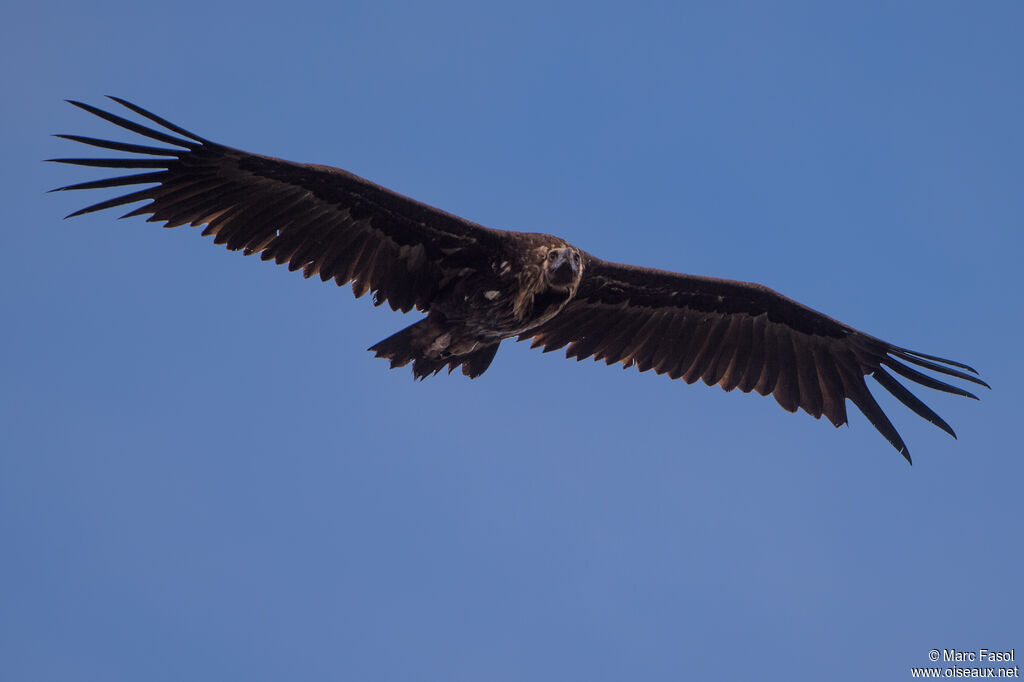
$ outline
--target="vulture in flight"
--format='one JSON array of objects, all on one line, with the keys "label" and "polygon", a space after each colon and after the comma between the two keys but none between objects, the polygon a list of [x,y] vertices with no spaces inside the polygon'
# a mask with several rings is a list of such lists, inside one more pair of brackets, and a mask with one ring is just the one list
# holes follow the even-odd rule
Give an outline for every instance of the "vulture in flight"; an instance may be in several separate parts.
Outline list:
[{"label": "vulture in flight", "polygon": [[405,312],[415,308],[427,316],[368,349],[397,368],[410,364],[418,380],[448,368],[475,379],[487,370],[502,340],[515,336],[546,352],[566,348],[567,358],[602,360],[683,380],[772,396],[789,413],[801,409],[818,419],[823,415],[836,427],[847,423],[846,400],[850,400],[909,462],[910,456],[904,441],[868,390],[868,375],[910,409],[955,437],[954,430],[889,372],[925,387],[972,398],[972,393],[924,373],[919,368],[987,387],[975,370],[964,364],[896,346],[851,327],[758,284],[678,273],[604,261],[552,235],[490,229],[403,196],[343,170],[252,154],[207,140],[120,98],[110,99],[161,128],[157,129],[80,102],[69,103],[162,146],[67,135],[57,137],[128,155],[114,158],[59,158],[54,162],[134,171],[130,174],[69,185],[53,191],[145,186],[74,212],[70,216],[146,201],[123,217],[144,215],[166,227],[205,225],[202,234],[225,246],[343,286],[351,281],[356,298],[371,291],[374,304]]}]

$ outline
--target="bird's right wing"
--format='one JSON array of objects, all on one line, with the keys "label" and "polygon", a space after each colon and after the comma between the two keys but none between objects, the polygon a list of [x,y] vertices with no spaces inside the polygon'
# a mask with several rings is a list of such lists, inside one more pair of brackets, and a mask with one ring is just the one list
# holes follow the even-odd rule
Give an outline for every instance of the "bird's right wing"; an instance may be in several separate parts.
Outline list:
[{"label": "bird's right wing", "polygon": [[489,229],[401,195],[345,171],[331,167],[296,163],[237,150],[206,140],[120,98],[110,98],[170,132],[155,130],[81,102],[72,104],[125,129],[170,146],[157,147],[71,135],[58,137],[141,157],[107,158],[59,158],[51,161],[76,165],[147,171],[71,185],[53,191],[110,188],[137,185],[151,185],[71,213],[68,217],[142,201],[149,202],[121,217],[151,214],[149,221],[164,223],[165,227],[206,225],[203,234],[213,236],[216,243],[281,264],[343,285],[351,281],[357,298],[370,290],[377,305],[387,301],[394,310],[429,309],[436,293],[450,278],[469,268],[484,266],[500,247],[502,231]]}]

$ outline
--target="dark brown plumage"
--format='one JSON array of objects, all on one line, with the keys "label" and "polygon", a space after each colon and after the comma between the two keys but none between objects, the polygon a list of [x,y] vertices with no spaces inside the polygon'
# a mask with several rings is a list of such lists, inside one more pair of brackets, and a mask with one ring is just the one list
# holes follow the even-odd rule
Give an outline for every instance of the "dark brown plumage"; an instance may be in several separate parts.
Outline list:
[{"label": "dark brown plumage", "polygon": [[111,99],[169,131],[159,131],[80,102],[71,103],[114,124],[172,147],[157,147],[69,135],[58,137],[142,157],[52,159],[65,164],[143,170],[139,173],[60,187],[60,191],[142,185],[147,187],[89,206],[68,217],[146,200],[123,217],[145,215],[167,227],[207,225],[202,233],[227,246],[342,285],[351,282],[356,297],[372,291],[374,303],[405,312],[415,307],[428,316],[369,349],[396,367],[412,363],[414,376],[422,379],[446,367],[476,378],[488,368],[502,340],[514,336],[546,351],[567,347],[566,357],[619,363],[685,380],[771,396],[787,411],[801,410],[839,426],[847,422],[845,400],[849,399],[909,462],[907,446],[868,390],[865,378],[868,374],[912,411],[956,437],[951,427],[891,375],[887,369],[922,386],[973,398],[973,394],[918,371],[912,365],[987,387],[967,365],[901,348],[849,327],[760,285],[617,264],[598,259],[554,236],[489,229],[415,201],[337,168],[295,163],[236,150],[206,140],[122,99]]}]

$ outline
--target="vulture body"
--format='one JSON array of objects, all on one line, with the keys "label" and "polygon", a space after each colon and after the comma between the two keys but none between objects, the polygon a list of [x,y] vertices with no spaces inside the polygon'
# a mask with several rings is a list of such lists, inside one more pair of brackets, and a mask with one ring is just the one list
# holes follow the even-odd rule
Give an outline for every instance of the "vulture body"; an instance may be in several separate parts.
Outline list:
[{"label": "vulture body", "polygon": [[372,291],[373,303],[404,312],[417,308],[427,317],[369,348],[396,368],[411,363],[414,376],[421,379],[448,367],[474,379],[489,367],[502,340],[514,336],[546,351],[567,347],[567,358],[603,360],[680,379],[773,396],[786,411],[801,409],[838,427],[847,422],[846,400],[850,400],[909,462],[909,449],[868,390],[865,377],[870,376],[911,410],[956,437],[951,427],[890,374],[888,370],[925,387],[972,398],[974,394],[915,369],[921,368],[987,387],[974,369],[964,364],[898,347],[852,328],[761,285],[650,269],[600,260],[555,236],[490,229],[418,202],[342,170],[252,154],[211,142],[124,100],[111,99],[164,129],[159,130],[80,102],[70,103],[125,129],[168,146],[154,146],[71,135],[58,137],[135,156],[114,158],[64,158],[51,160],[76,165],[144,171],[58,188],[76,190],[147,185],[75,212],[72,216],[143,201],[148,202],[122,217],[144,215],[166,227],[206,225],[203,234],[226,246],[341,285],[351,282],[356,297]]}]

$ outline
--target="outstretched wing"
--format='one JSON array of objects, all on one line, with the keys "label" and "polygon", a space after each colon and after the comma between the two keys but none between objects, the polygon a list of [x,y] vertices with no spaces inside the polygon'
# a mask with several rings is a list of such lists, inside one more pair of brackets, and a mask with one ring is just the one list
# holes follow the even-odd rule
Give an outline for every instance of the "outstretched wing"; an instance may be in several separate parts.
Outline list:
[{"label": "outstretched wing", "polygon": [[849,399],[909,462],[910,454],[900,435],[870,393],[864,378],[867,374],[917,414],[956,437],[951,427],[900,383],[886,369],[926,387],[977,399],[970,392],[943,382],[910,367],[907,363],[988,387],[967,365],[894,346],[850,327],[758,284],[681,274],[612,263],[589,257],[577,297],[553,320],[518,337],[547,352],[568,346],[567,356],[579,360],[591,356],[610,365],[617,362],[692,383],[701,378],[708,385],[773,396],[784,409],[794,413],[799,407],[816,418],[824,416],[837,427],[847,422],[845,399]]},{"label": "outstretched wing", "polygon": [[202,235],[213,235],[215,243],[283,265],[343,285],[351,281],[356,297],[373,290],[375,305],[387,301],[392,309],[406,311],[414,307],[427,311],[436,293],[453,275],[487,261],[487,255],[499,248],[501,233],[415,201],[345,171],[330,167],[296,163],[237,150],[206,140],[120,98],[111,99],[168,131],[155,130],[81,102],[69,103],[125,129],[170,146],[156,147],[71,135],[57,137],[141,157],[109,158],[59,158],[50,161],[85,166],[146,171],[71,185],[53,191],[110,188],[137,185],[150,186],[80,209],[73,216],[142,201],[149,202],[121,217],[151,214],[149,221],[165,223],[165,227],[206,225]]}]

